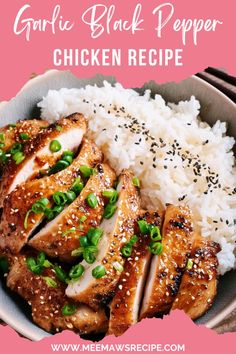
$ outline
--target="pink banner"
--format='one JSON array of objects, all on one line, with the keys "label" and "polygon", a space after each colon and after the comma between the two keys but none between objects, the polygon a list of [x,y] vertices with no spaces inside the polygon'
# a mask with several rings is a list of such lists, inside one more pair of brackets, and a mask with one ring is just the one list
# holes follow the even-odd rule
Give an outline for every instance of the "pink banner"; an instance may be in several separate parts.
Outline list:
[{"label": "pink banner", "polygon": [[150,79],[160,82],[179,81],[203,69],[208,66],[225,67],[230,73],[235,74],[236,53],[233,47],[233,38],[235,31],[235,0],[218,1],[206,0],[192,1],[186,0],[166,2],[153,0],[147,1],[136,0],[122,1],[118,0],[101,2],[89,0],[81,2],[76,0],[66,1],[52,0],[43,3],[35,0],[17,0],[4,3],[0,16],[0,40],[1,60],[0,73],[1,77],[0,100],[8,99],[15,95],[33,72],[42,73],[48,68],[71,69],[78,77],[90,77],[98,73],[114,76],[126,86],[138,87]]},{"label": "pink banner", "polygon": [[32,342],[27,339],[21,338],[15,331],[8,327],[1,327],[1,351],[4,349],[3,353],[7,353],[12,354],[16,352],[19,353],[50,354],[54,352],[85,352],[89,353],[96,352],[112,352],[116,353],[121,352],[149,352],[179,352],[189,354],[220,354],[224,353],[231,354],[235,354],[235,346],[236,334],[227,334],[219,335],[203,326],[197,326],[185,315],[181,311],[176,311],[169,316],[165,316],[164,320],[153,319],[145,320],[129,329],[123,336],[117,338],[113,336],[109,336],[98,342],[85,341],[73,332],[65,331],[52,337],[46,338],[38,342]]}]

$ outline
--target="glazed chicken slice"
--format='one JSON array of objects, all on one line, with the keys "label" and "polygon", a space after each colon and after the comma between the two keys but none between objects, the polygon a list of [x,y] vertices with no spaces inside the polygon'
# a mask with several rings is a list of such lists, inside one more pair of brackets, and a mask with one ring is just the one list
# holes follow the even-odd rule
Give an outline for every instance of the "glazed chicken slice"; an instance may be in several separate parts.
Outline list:
[{"label": "glazed chicken slice", "polygon": [[[66,118],[61,119],[57,123],[50,126],[29,142],[25,144],[23,151],[25,158],[22,162],[18,164],[12,159],[7,165],[2,176],[2,181],[0,185],[0,207],[2,207],[4,199],[10,192],[14,190],[16,186],[26,181],[38,176],[40,171],[45,171],[55,164],[56,162],[62,155],[64,150],[74,150],[78,148],[81,142],[86,129],[86,119],[80,114],[74,114]],[[61,145],[61,149],[55,153],[50,150],[50,144],[53,140],[57,140]]]},{"label": "glazed chicken slice", "polygon": [[172,310],[177,309],[183,310],[191,319],[195,320],[204,314],[212,305],[217,292],[217,273],[218,263],[217,254],[220,250],[219,244],[212,241],[209,241],[198,238],[195,243],[189,261],[188,259],[187,267],[183,275],[177,296],[172,306]]},{"label": "glazed chicken slice", "polygon": [[[55,332],[66,329],[74,330],[80,334],[99,333],[106,332],[108,324],[107,318],[103,309],[98,309],[98,311],[94,311],[86,305],[77,304],[69,299],[65,296],[65,289],[66,285],[57,279],[55,272],[52,268],[45,268],[41,275],[36,275],[29,270],[26,263],[26,255],[20,255],[14,258],[14,262],[7,277],[7,286],[17,293],[26,300],[31,307],[33,320],[35,323],[48,332]],[[69,315],[63,315],[63,309],[67,305],[75,306],[74,314]]]},{"label": "glazed chicken slice", "polygon": [[154,256],[152,259],[143,299],[140,315],[141,318],[157,316],[155,315],[168,313],[177,294],[183,271],[186,265],[187,257],[191,250],[193,239],[193,224],[192,215],[188,207],[168,205],[166,209],[163,227],[162,230],[162,240],[163,252],[158,256]]},{"label": "glazed chicken slice", "polygon": [[[114,296],[116,287],[120,277],[120,273],[115,270],[114,263],[117,262],[123,267],[125,261],[121,253],[121,250],[125,243],[128,242],[134,233],[134,223],[138,215],[140,207],[140,201],[139,192],[132,182],[134,176],[130,171],[126,170],[120,175],[117,190],[119,194],[116,211],[110,219],[104,219],[100,226],[103,231],[103,235],[98,245],[98,252],[96,260],[93,264],[89,264],[84,261],[82,263],[85,271],[81,278],[78,281],[72,282],[67,287],[66,292],[67,296],[80,302],[85,303],[96,309],[102,303],[107,303]],[[106,273],[101,277],[97,278],[94,274],[94,270],[99,269]]]},{"label": "glazed chicken slice", "polygon": [[[142,299],[143,291],[147,276],[151,258],[151,254],[148,248],[151,241],[150,239],[150,235],[142,235],[137,224],[136,223],[135,233],[138,237],[138,241],[133,247],[131,257],[127,258],[125,262],[124,269],[122,273],[113,299],[110,305],[110,312],[109,329],[108,334],[113,334],[116,336],[120,336],[132,325],[138,322],[138,315]],[[162,223],[162,216],[156,212],[151,213],[146,212],[141,215],[141,220],[146,220],[149,224],[160,228]]]},{"label": "glazed chicken slice", "polygon": [[18,142],[20,143],[24,143],[33,138],[39,133],[43,131],[49,124],[47,121],[35,119],[31,119],[33,120],[22,120],[18,121],[15,125],[8,125],[2,128],[0,128],[0,138],[1,150],[5,152],[9,151],[14,143]]},{"label": "glazed chicken slice", "polygon": [[69,190],[75,179],[78,175],[80,167],[84,165],[89,167],[93,167],[102,160],[102,154],[98,147],[92,142],[84,138],[80,152],[69,167],[53,175],[29,181],[15,188],[4,201],[4,206],[0,226],[0,248],[9,250],[14,254],[19,252],[33,232],[43,219],[44,215],[40,214],[30,213],[28,218],[27,227],[25,227],[24,223],[27,213],[35,202],[45,196],[49,201],[48,207],[50,207],[52,203],[52,195],[57,191],[65,192]]},{"label": "glazed chicken slice", "polygon": [[[80,245],[79,237],[86,235],[90,228],[95,228],[99,226],[104,212],[104,198],[102,194],[104,191],[111,188],[116,180],[116,176],[113,170],[106,164],[98,164],[95,171],[96,171],[90,178],[77,199],[69,206],[62,211],[55,219],[50,222],[30,240],[29,245],[38,250],[44,251],[48,255],[52,257],[57,257],[65,261],[70,261],[75,259],[71,254],[73,250],[77,249]],[[94,208],[90,207],[87,202],[87,196],[94,193],[99,204]],[[80,220],[85,217],[85,220],[81,224]]]}]

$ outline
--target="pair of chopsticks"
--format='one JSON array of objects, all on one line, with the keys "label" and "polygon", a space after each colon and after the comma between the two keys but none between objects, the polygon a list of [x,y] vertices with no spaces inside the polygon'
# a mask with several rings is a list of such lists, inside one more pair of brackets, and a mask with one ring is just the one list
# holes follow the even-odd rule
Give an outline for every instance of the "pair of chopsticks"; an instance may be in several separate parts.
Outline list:
[{"label": "pair of chopsticks", "polygon": [[236,102],[236,77],[231,76],[226,73],[226,72],[215,68],[209,67],[203,71],[195,75],[206,81],[218,89],[231,99],[235,104]]}]

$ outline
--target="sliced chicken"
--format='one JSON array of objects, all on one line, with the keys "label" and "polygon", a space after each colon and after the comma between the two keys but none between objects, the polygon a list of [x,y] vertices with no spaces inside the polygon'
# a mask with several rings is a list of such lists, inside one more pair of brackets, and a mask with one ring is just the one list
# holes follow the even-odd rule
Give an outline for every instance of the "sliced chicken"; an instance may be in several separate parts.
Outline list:
[{"label": "sliced chicken", "polygon": [[50,198],[54,193],[59,191],[64,192],[68,191],[73,183],[79,172],[79,168],[84,165],[89,167],[93,167],[102,160],[102,154],[96,144],[84,138],[81,149],[78,155],[67,169],[61,171],[53,175],[30,181],[16,187],[16,189],[10,193],[4,202],[3,212],[0,224],[0,248],[4,249],[8,249],[13,253],[18,253],[27,241],[30,236],[43,219],[43,214],[30,213],[27,224],[27,228],[25,228],[24,223],[25,218],[28,212],[36,201],[43,197],[49,198],[50,204],[48,207],[50,207],[52,203]]},{"label": "sliced chicken", "polygon": [[193,224],[192,215],[188,207],[168,205],[166,209],[164,222],[162,230],[162,242],[163,250],[160,256],[154,256],[152,259],[146,286],[140,314],[141,318],[157,316],[156,315],[168,313],[177,294],[183,270],[185,268],[188,254],[191,250],[193,238]]},{"label": "sliced chicken", "polygon": [[43,120],[34,119],[32,120],[22,120],[18,121],[15,125],[8,125],[2,128],[0,128],[0,138],[1,150],[5,152],[9,151],[14,143],[17,142],[24,143],[33,138],[39,133],[43,131],[49,124],[49,123]]},{"label": "sliced chicken", "polygon": [[189,261],[188,259],[187,267],[183,275],[177,296],[172,306],[172,310],[177,309],[183,310],[188,316],[194,320],[203,315],[212,305],[217,292],[217,273],[218,263],[217,254],[220,250],[219,244],[214,242],[201,239],[199,239],[195,242]]},{"label": "sliced chicken", "polygon": [[[90,178],[77,199],[54,219],[50,222],[30,240],[29,245],[39,250],[43,251],[48,255],[52,257],[57,257],[63,260],[69,261],[75,259],[70,253],[81,245],[78,237],[86,235],[90,228],[99,226],[104,212],[104,198],[102,194],[104,191],[111,188],[116,180],[116,176],[113,170],[106,164],[98,164],[94,173]],[[86,200],[89,194],[93,193],[97,197],[98,204],[94,209],[89,206]],[[86,217],[82,224],[80,221],[82,217]],[[73,228],[74,232],[70,231]]]},{"label": "sliced chicken", "polygon": [[[148,248],[151,241],[149,235],[142,235],[137,225],[135,226],[135,235],[138,235],[138,241],[133,247],[131,256],[125,262],[124,269],[122,273],[113,299],[110,306],[110,312],[109,329],[108,334],[113,334],[116,336],[120,336],[132,325],[138,322],[138,315],[142,299],[143,291],[150,263],[151,254]],[[161,227],[162,219],[160,215],[156,212],[150,213],[146,212],[140,217],[153,226]]]},{"label": "sliced chicken", "polygon": [[[76,113],[66,118],[61,119],[57,123],[50,126],[32,140],[25,144],[24,149],[24,153],[25,159],[18,165],[12,160],[8,163],[2,176],[2,181],[0,187],[0,207],[2,207],[4,199],[10,192],[14,190],[16,186],[28,180],[38,176],[39,172],[45,170],[54,165],[61,156],[65,150],[74,150],[79,147],[86,129],[86,121],[83,115]],[[53,153],[50,149],[50,144],[53,140],[57,140],[61,145],[61,150]]]},{"label": "sliced chicken", "polygon": [[[72,282],[67,287],[66,292],[67,296],[80,302],[85,303],[96,309],[102,303],[107,303],[114,296],[116,287],[120,277],[120,273],[115,270],[114,263],[117,262],[123,267],[125,261],[121,254],[121,250],[125,243],[129,241],[134,232],[134,222],[138,215],[140,207],[140,201],[139,192],[132,182],[134,176],[131,172],[126,170],[120,175],[119,182],[117,189],[119,196],[117,203],[117,208],[113,216],[109,219],[104,219],[100,226],[103,231],[103,235],[98,245],[98,254],[96,260],[93,264],[89,264],[84,261],[82,263],[85,270],[83,275],[78,281]],[[99,266],[106,273],[98,279],[94,277],[91,272]]]},{"label": "sliced chicken", "polygon": [[[41,275],[36,275],[29,270],[26,263],[26,255],[22,255],[14,258],[14,262],[8,275],[7,280],[7,286],[24,298],[32,308],[32,316],[34,322],[48,332],[53,332],[68,329],[76,331],[80,334],[97,333],[101,333],[106,332],[108,324],[107,318],[103,309],[98,309],[98,311],[94,311],[86,305],[77,304],[69,299],[65,296],[65,284],[59,281],[57,278],[54,270],[50,268],[45,269]],[[76,306],[73,314],[67,316],[63,315],[63,309],[67,304]]]}]

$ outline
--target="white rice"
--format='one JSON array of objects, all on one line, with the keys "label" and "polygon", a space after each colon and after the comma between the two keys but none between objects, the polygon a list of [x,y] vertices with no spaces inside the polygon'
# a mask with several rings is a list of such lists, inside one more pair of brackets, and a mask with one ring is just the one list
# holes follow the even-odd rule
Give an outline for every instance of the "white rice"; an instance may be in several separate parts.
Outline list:
[{"label": "white rice", "polygon": [[[159,94],[152,99],[148,90],[142,97],[135,90],[125,89],[119,84],[114,87],[104,81],[104,87],[88,86],[82,89],[62,89],[58,91],[49,91],[48,95],[39,103],[43,118],[53,122],[63,116],[76,112],[82,113],[89,119],[89,134],[102,149],[106,157],[118,174],[125,168],[131,168],[140,179],[142,184],[142,195],[145,205],[162,209],[167,202],[176,204],[187,203],[194,213],[196,226],[201,235],[220,243],[222,250],[218,256],[220,265],[219,269],[221,274],[235,267],[236,231],[236,171],[232,149],[234,142],[233,138],[226,136],[226,124],[217,120],[213,128],[199,119],[200,103],[193,97],[188,101],[177,104],[167,104]],[[199,166],[199,175],[195,175]],[[159,146],[151,146],[155,142]],[[194,166],[197,161],[199,165]]]}]

